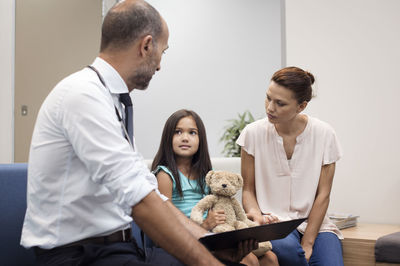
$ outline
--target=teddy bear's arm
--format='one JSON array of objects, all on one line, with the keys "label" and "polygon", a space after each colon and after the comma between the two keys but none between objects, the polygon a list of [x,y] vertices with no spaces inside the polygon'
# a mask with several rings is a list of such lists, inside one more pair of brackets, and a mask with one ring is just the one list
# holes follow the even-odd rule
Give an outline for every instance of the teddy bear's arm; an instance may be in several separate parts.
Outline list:
[{"label": "teddy bear's arm", "polygon": [[238,201],[234,198],[232,198],[232,206],[235,211],[235,212],[237,219],[237,220],[244,221],[248,218],[247,217],[242,207]]},{"label": "teddy bear's arm", "polygon": [[211,209],[214,204],[216,203],[217,199],[218,198],[214,195],[207,195],[207,196],[200,200],[192,209],[191,213],[190,218],[197,223],[200,224],[203,222],[203,213],[207,210]]},{"label": "teddy bear's arm", "polygon": [[249,226],[255,226],[255,223],[248,219],[242,207],[238,201],[234,198],[232,198],[232,204],[233,208],[235,211],[236,216],[238,221],[240,221],[244,222]]}]

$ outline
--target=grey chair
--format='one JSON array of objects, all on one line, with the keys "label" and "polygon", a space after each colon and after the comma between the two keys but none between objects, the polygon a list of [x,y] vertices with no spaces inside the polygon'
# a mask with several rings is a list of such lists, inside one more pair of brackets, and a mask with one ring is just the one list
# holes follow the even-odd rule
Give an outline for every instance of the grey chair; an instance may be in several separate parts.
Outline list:
[{"label": "grey chair", "polygon": [[[396,263],[400,263],[400,232],[396,232],[379,238],[377,239],[375,247],[375,257],[377,262]],[[398,265],[400,264],[395,264]]]}]

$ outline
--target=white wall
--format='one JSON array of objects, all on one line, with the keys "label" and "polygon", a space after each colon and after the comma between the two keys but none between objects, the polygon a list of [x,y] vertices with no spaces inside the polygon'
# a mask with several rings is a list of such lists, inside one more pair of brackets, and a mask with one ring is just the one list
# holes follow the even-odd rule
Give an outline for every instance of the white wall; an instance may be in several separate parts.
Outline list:
[{"label": "white wall", "polygon": [[14,0],[1,0],[0,3],[0,79],[0,163],[9,163],[13,161],[13,97],[14,75],[14,54],[15,18],[14,14],[15,4]]},{"label": "white wall", "polygon": [[[243,0],[152,0],[148,1],[157,8],[168,23],[170,30],[170,47],[162,62],[162,69],[154,78],[147,92],[133,92],[135,111],[135,134],[139,149],[146,158],[153,158],[158,147],[163,125],[170,114],[181,108],[193,109],[201,116],[206,126],[211,156],[219,156],[223,146],[218,140],[222,134],[226,120],[236,117],[237,113],[249,109],[257,118],[264,115],[263,100],[268,78],[281,64],[282,45],[281,38],[281,15],[280,0],[253,0],[251,4]],[[1,127],[0,138],[0,162],[11,162],[13,157],[13,77],[15,0],[1,0],[0,19],[1,38],[0,83],[0,123]],[[117,0],[104,0],[104,9],[108,9]]]},{"label": "white wall", "polygon": [[248,1],[240,0],[150,0],[149,2],[158,10],[167,22],[170,30],[169,48],[163,58],[160,72],[156,73],[147,91],[132,93],[135,110],[135,134],[138,148],[145,158],[153,158],[158,148],[164,123],[173,112],[182,108],[192,109],[200,115],[206,127],[211,156],[219,156],[224,146],[218,142],[227,120],[248,109],[258,118],[264,115],[264,97],[269,78],[275,70],[281,67],[281,13],[279,0],[253,0],[250,5]]},{"label": "white wall", "polygon": [[328,122],[336,129],[344,150],[344,157],[338,162],[331,203],[330,211],[358,214],[361,221],[400,224],[400,166],[400,121],[399,117],[400,109],[399,101],[400,97],[399,73],[400,51],[400,0],[339,0],[335,1],[327,0],[314,1],[310,0],[286,0],[286,10],[287,65],[296,65],[311,71],[317,78],[317,97],[311,101],[307,112]]},{"label": "white wall", "polygon": [[119,2],[121,1],[119,0],[102,0],[102,15],[103,19],[109,9],[114,5]]},{"label": "white wall", "polygon": [[[286,55],[287,65],[296,65],[312,71],[317,77],[317,97],[310,102],[307,112],[328,122],[335,128],[344,149],[344,156],[337,166],[330,211],[352,213],[361,215],[360,220],[370,222],[400,223],[400,177],[399,170],[400,126],[399,111],[400,86],[398,82],[400,55],[400,19],[398,15],[400,0],[340,0],[336,1],[286,0]],[[201,115],[207,127],[211,156],[218,156],[222,148],[218,141],[226,120],[247,109],[257,116],[264,115],[263,102],[267,80],[274,71],[280,67],[281,56],[285,55],[281,48],[281,34],[279,0],[264,1],[216,0],[201,1],[153,0],[149,1],[163,14],[170,27],[170,47],[162,62],[162,70],[156,75],[147,92],[135,92],[133,96],[136,107],[136,136],[140,149],[146,158],[151,158],[157,149],[163,124],[172,111],[185,107],[193,109]],[[0,163],[12,162],[13,118],[14,0],[1,0],[0,5],[0,116]]]}]

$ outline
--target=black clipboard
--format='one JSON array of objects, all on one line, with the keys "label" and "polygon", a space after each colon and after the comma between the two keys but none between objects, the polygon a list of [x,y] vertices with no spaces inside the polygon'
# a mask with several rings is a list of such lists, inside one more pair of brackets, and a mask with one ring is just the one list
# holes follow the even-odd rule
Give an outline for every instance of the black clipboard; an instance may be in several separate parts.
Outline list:
[{"label": "black clipboard", "polygon": [[303,222],[308,218],[300,218],[302,219],[297,219],[258,226],[219,233],[214,234],[203,237],[198,240],[210,250],[218,250],[230,248],[237,248],[239,242],[250,239],[254,239],[260,242],[284,238],[295,229]]}]

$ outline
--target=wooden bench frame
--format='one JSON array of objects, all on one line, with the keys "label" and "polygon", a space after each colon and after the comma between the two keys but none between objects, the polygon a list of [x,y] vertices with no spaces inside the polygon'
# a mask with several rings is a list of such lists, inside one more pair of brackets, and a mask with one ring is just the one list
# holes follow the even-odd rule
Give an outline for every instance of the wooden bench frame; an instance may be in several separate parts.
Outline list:
[{"label": "wooden bench frame", "polygon": [[342,230],[344,240],[342,240],[344,265],[347,266],[389,266],[400,265],[400,264],[382,263],[375,262],[375,245],[376,241],[379,237],[400,231],[400,225],[374,224],[363,223],[359,223],[356,227],[347,228]]}]

